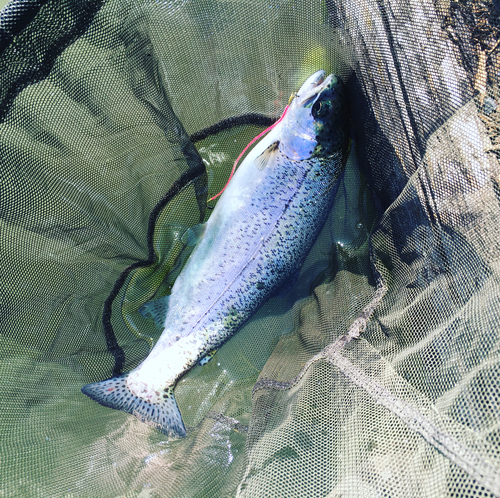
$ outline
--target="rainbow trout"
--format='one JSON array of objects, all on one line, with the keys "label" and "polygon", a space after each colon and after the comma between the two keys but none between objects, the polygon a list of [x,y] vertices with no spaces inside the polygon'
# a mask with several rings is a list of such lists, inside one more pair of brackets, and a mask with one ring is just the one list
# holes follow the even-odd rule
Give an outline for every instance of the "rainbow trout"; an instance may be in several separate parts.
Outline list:
[{"label": "rainbow trout", "polygon": [[284,117],[249,153],[226,188],[207,222],[190,230],[186,240],[195,241],[196,246],[174,284],[169,296],[147,303],[140,311],[145,315],[151,315],[164,331],[146,359],[132,371],[121,376],[84,386],[82,392],[104,406],[125,411],[169,435],[185,436],[186,432],[180,411],[174,397],[174,386],[183,375],[228,340],[271,297],[280,291],[299,270],[323,226],[334,200],[347,155],[348,136],[344,102],[344,85],[337,76],[318,71],[308,78],[294,97]]}]

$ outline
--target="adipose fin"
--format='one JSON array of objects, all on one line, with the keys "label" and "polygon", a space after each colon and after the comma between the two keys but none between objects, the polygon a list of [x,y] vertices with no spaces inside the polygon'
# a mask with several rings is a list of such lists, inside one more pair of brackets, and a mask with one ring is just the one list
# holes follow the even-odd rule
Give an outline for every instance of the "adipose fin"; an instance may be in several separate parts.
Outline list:
[{"label": "adipose fin", "polygon": [[149,402],[133,394],[129,389],[126,382],[127,374],[111,379],[83,386],[81,390],[86,395],[103,406],[124,411],[135,416],[142,422],[154,427],[163,433],[172,436],[186,436],[186,431],[180,411],[173,395],[173,391],[160,397],[160,401],[154,402]]},{"label": "adipose fin", "polygon": [[214,349],[205,356],[198,362],[199,366],[201,366],[205,365],[214,357],[218,350]]}]

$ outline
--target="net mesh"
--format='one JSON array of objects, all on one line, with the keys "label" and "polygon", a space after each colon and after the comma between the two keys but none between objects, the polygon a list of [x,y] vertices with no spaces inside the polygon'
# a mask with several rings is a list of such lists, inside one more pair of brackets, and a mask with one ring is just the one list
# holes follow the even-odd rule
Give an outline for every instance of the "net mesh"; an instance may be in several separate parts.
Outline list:
[{"label": "net mesh", "polygon": [[[185,497],[500,496],[500,435],[499,300],[500,218],[499,131],[500,11],[498,2],[467,0],[252,1],[20,0],[9,3],[0,15],[0,161],[0,493],[5,496]],[[290,96],[310,74],[321,68],[341,75],[347,85],[353,146],[332,212],[291,290],[270,300],[209,362],[186,373],[174,391],[189,435],[170,439],[127,414],[100,406],[81,394],[81,386],[135,368],[147,355],[160,333],[137,310],[155,295],[167,294],[189,252],[181,240],[185,230],[211,216],[205,201],[223,188],[235,158],[247,143],[264,128],[238,119],[201,136],[196,133],[228,118],[257,114],[277,119]]]}]

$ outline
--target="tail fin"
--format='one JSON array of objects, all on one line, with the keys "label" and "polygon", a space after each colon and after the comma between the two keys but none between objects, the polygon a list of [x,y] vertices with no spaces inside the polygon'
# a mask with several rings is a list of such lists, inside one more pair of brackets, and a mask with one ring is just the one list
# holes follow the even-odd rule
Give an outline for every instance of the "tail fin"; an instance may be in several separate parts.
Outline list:
[{"label": "tail fin", "polygon": [[173,393],[157,402],[149,402],[133,394],[127,386],[126,380],[127,374],[111,379],[83,386],[81,390],[86,395],[103,406],[124,411],[133,415],[143,422],[154,427],[163,433],[172,436],[185,436],[186,432],[180,411],[173,395]]}]

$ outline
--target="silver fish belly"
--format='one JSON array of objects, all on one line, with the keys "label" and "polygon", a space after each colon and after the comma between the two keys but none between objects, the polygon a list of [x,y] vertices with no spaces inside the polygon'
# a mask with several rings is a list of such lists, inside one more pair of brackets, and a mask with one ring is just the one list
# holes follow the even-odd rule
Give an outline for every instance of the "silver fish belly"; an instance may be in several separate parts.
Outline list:
[{"label": "silver fish belly", "polygon": [[147,358],[128,374],[84,386],[82,391],[100,404],[130,413],[168,435],[184,436],[186,432],[173,392],[178,379],[208,354],[218,348],[240,329],[249,318],[298,271],[322,228],[333,203],[346,157],[347,135],[342,81],[333,75],[326,77],[323,71],[318,71],[307,80],[296,95],[282,121],[248,154],[221,197],[207,223],[196,229],[198,241],[186,264],[174,284],[170,296],[145,305],[145,310],[157,311],[166,308],[162,335]]}]

